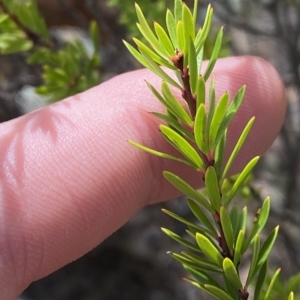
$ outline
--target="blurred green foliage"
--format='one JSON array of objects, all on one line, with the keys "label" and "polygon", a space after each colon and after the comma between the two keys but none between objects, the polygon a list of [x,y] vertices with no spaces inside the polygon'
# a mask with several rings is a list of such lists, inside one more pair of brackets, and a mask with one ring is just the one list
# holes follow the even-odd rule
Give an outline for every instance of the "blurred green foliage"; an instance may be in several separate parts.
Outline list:
[{"label": "blurred green foliage", "polygon": [[0,53],[3,54],[26,52],[27,59],[28,64],[38,64],[42,66],[44,83],[35,90],[40,94],[45,95],[50,102],[54,102],[83,91],[99,83],[101,79],[99,68],[101,61],[99,51],[100,45],[98,28],[96,22],[91,22],[90,26],[89,35],[93,45],[93,54],[88,53],[87,49],[82,41],[78,39],[73,42],[65,42],[59,47],[54,45],[44,20],[39,11],[36,0],[0,0]]}]

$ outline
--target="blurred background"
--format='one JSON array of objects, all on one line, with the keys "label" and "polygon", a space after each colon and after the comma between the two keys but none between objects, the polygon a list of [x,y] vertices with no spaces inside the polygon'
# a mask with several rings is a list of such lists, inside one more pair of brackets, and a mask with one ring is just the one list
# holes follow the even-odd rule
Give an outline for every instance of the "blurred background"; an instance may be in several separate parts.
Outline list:
[{"label": "blurred background", "polygon": [[[225,35],[221,56],[238,55],[257,55],[269,61],[277,69],[285,85],[288,104],[286,119],[280,134],[269,151],[263,157],[255,171],[249,185],[240,196],[242,205],[247,204],[254,215],[265,196],[270,195],[272,202],[272,211],[269,223],[269,230],[279,223],[281,228],[279,237],[272,255],[272,263],[277,267],[282,267],[282,283],[300,270],[300,203],[299,199],[300,179],[299,175],[300,159],[300,100],[299,96],[300,82],[299,74],[300,54],[300,0],[200,0],[199,11],[199,26],[204,18],[207,5],[211,2],[215,12],[213,33],[206,43],[206,55],[209,56],[219,25],[225,25]],[[130,40],[132,36],[141,37],[135,26],[136,20],[133,0],[37,0],[38,7],[45,20],[48,37],[39,39],[37,33],[31,34],[29,43],[18,43],[18,47],[0,52],[0,122],[6,121],[68,96],[67,92],[74,94],[106,80],[120,73],[141,67],[131,56],[122,43],[122,39]],[[166,227],[180,234],[184,234],[184,227],[161,212],[161,208],[165,207],[187,218],[191,216],[183,198],[145,208],[137,214],[124,226],[90,253],[43,279],[34,283],[20,296],[19,300],[116,300],[139,299],[148,300],[211,299],[182,280],[185,274],[181,267],[166,254],[166,250],[180,251],[180,247],[162,233],[159,227]],[[74,51],[74,49],[90,62],[87,66],[82,62],[86,75],[81,77],[82,69],[72,71],[73,76],[63,77],[59,85],[51,79],[58,74],[51,74],[49,69],[64,60],[64,51]],[[149,22],[155,21],[164,24],[166,6],[172,8],[173,0],[140,0],[139,4]],[[8,1],[0,0],[0,11],[5,12]],[[91,30],[90,21],[96,20],[99,31]],[[61,51],[58,57],[49,55],[48,48],[57,52]],[[45,65],[41,64],[40,59],[43,55],[49,57]],[[75,41],[81,41],[75,46],[69,46]],[[12,0],[21,4],[27,1]],[[193,5],[190,0],[186,4]]]}]

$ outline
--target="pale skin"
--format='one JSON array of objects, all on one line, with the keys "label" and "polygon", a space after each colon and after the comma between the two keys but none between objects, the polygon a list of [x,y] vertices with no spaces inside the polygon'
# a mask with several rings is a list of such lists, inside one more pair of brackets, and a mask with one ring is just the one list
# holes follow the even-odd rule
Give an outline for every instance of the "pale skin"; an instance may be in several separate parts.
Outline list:
[{"label": "pale skin", "polygon": [[[9,122],[0,125],[0,179],[0,294],[2,300],[15,300],[24,289],[33,281],[43,277],[88,252],[121,226],[135,213],[145,205],[174,198],[179,195],[161,175],[163,170],[169,170],[179,175],[196,187],[202,185],[196,173],[181,164],[152,156],[130,146],[126,140],[130,139],[165,152],[170,152],[170,148],[161,137],[158,128],[159,122],[146,112],[164,110],[160,104],[148,89],[144,81],[148,80],[159,89],[160,80],[145,69],[118,76],[88,91]],[[254,127],[234,166],[233,172],[240,170],[249,159],[256,155],[262,154],[269,148],[279,131],[285,115],[284,89],[279,76],[271,65],[261,59],[252,57],[240,57],[219,60],[215,68],[217,96],[227,90],[232,97],[243,84],[247,85],[246,97],[239,113],[234,120],[230,130],[228,145],[229,151],[243,127],[252,116],[256,116]]]}]

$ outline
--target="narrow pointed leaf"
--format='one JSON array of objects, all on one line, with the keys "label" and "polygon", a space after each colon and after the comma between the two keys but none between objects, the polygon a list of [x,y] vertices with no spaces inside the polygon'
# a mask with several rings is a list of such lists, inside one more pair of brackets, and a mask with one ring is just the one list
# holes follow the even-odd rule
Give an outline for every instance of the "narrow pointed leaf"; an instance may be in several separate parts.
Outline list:
[{"label": "narrow pointed leaf", "polygon": [[198,67],[196,53],[194,45],[194,44],[190,39],[189,44],[188,63],[190,80],[190,84],[193,94],[196,94],[197,90],[198,74]]},{"label": "narrow pointed leaf", "polygon": [[173,56],[175,52],[174,48],[171,41],[169,37],[161,25],[156,22],[154,24],[154,28],[159,41],[161,43],[162,47],[164,47],[167,52],[169,56]]},{"label": "narrow pointed leaf", "polygon": [[191,227],[204,234],[209,234],[209,231],[206,229],[202,227],[198,226],[191,222],[185,219],[170,211],[165,209],[162,209],[162,213],[163,212],[180,222],[188,226],[189,227]]},{"label": "narrow pointed leaf", "polygon": [[273,300],[270,298],[272,290],[277,278],[278,278],[279,272],[280,274],[281,269],[278,269],[274,274],[272,278],[266,293],[264,299],[265,300]]},{"label": "narrow pointed leaf", "polygon": [[221,140],[218,144],[215,151],[215,168],[217,175],[218,180],[220,181],[222,177],[223,165],[224,158],[225,154],[225,150],[226,142],[227,131],[226,130]]},{"label": "narrow pointed leaf", "polygon": [[244,85],[237,93],[227,109],[226,114],[220,126],[219,130],[217,134],[216,140],[215,144],[216,143],[217,145],[227,129],[231,121],[235,114],[238,110],[241,104],[245,94],[245,90],[246,88]]},{"label": "narrow pointed leaf", "polygon": [[196,52],[199,53],[204,45],[212,24],[213,10],[211,7],[211,5],[209,5],[207,9],[207,11],[204,23],[202,28],[200,29],[199,30],[195,38],[195,40]]},{"label": "narrow pointed leaf", "polygon": [[190,209],[198,220],[204,224],[210,232],[212,237],[217,238],[218,236],[216,230],[212,224],[212,223],[207,217],[203,211],[198,205],[198,204],[193,201],[189,199],[188,200],[188,205]]},{"label": "narrow pointed leaf", "polygon": [[198,6],[198,0],[194,0],[193,13],[193,23],[196,24],[197,20]]},{"label": "narrow pointed leaf", "polygon": [[252,242],[255,236],[258,232],[258,228],[259,228],[258,224],[259,216],[261,210],[260,207],[257,211],[257,212],[252,223],[252,225],[250,231],[248,235],[247,240],[244,245],[243,252],[247,251],[247,250],[249,246]]},{"label": "narrow pointed leaf", "polygon": [[233,230],[231,220],[226,208],[222,206],[221,205],[220,212],[220,216],[222,228],[224,233],[225,239],[231,255],[233,254],[234,241]]},{"label": "narrow pointed leaf", "polygon": [[[193,17],[190,10],[185,3],[184,3],[182,7],[182,14],[183,26],[184,46],[184,54],[186,55],[189,53],[188,52],[190,41],[194,41],[195,35],[195,30],[193,21]],[[196,53],[195,56],[196,58]]]},{"label": "narrow pointed leaf", "polygon": [[[208,259],[193,253],[185,251],[182,251],[182,254],[192,261],[197,262],[203,265],[205,265],[214,268],[218,268],[220,272],[221,269],[216,263]],[[198,253],[200,251],[199,247],[198,249]],[[201,254],[202,256],[202,251]]]},{"label": "narrow pointed leaf", "polygon": [[288,300],[294,300],[294,293],[292,292],[291,291],[288,297]]},{"label": "narrow pointed leaf", "polygon": [[128,142],[132,145],[144,151],[160,157],[168,159],[177,161],[185,164],[189,166],[194,168],[194,165],[192,164],[188,161],[183,159],[177,158],[171,155],[160,152],[147,147],[133,141],[129,140]]},{"label": "narrow pointed leaf", "polygon": [[170,142],[170,144],[174,145],[194,166],[194,168],[200,170],[204,170],[204,165],[202,160],[194,148],[181,136],[173,130],[170,128],[164,125],[160,125],[160,129],[162,133],[166,138],[166,140]]},{"label": "narrow pointed leaf", "polygon": [[221,267],[222,267],[223,259],[222,255],[220,253],[219,249],[213,244],[211,242],[207,237],[203,235],[198,233],[197,235],[196,233],[196,240],[200,248],[205,254],[205,255],[211,259]]},{"label": "narrow pointed leaf", "polygon": [[208,154],[208,147],[206,135],[206,110],[204,104],[201,104],[196,113],[196,115],[194,123],[194,135],[196,143],[198,147],[204,154]]},{"label": "narrow pointed leaf", "polygon": [[225,274],[227,278],[236,288],[241,289],[243,288],[243,286],[240,279],[235,266],[233,262],[228,258],[225,258],[223,261],[223,269]]},{"label": "narrow pointed leaf", "polygon": [[182,9],[183,5],[182,0],[175,0],[174,7],[174,13],[175,21],[177,24],[179,20],[182,20]]},{"label": "narrow pointed leaf", "polygon": [[139,50],[137,50],[127,42],[123,40],[123,44],[124,43],[126,47],[133,56],[145,67],[151,70],[152,71],[153,71],[151,66],[150,65],[140,52],[137,51]]},{"label": "narrow pointed leaf", "polygon": [[187,183],[178,176],[170,172],[166,171],[163,171],[163,176],[175,187],[181,192],[197,202],[207,209],[208,211],[212,211],[212,209],[205,197],[203,196],[193,188]]},{"label": "narrow pointed leaf", "polygon": [[168,107],[172,108],[172,113],[174,114],[187,125],[191,126],[192,124],[193,126],[193,121],[185,110],[172,93],[168,85],[164,80],[161,87],[163,95],[165,99],[168,104]]},{"label": "narrow pointed leaf", "polygon": [[212,119],[209,132],[209,137],[210,151],[214,151],[217,146],[216,142],[215,144],[217,133],[219,130],[220,125],[226,113],[227,105],[228,105],[229,95],[228,93],[224,93],[220,99],[213,116]]},{"label": "narrow pointed leaf", "polygon": [[278,226],[274,228],[274,229],[268,237],[261,248],[257,261],[257,269],[259,269],[267,259],[272,249],[278,234],[279,226]]},{"label": "narrow pointed leaf", "polygon": [[184,34],[183,30],[184,30],[183,26],[183,22],[181,21],[180,20],[177,24],[176,31],[178,46],[180,51],[184,52]]},{"label": "narrow pointed leaf", "polygon": [[168,58],[168,54],[164,48],[161,45],[155,36],[153,32],[147,22],[142,11],[137,3],[135,5],[137,17],[138,17],[139,23],[137,26],[142,34],[145,38],[150,44],[158,54],[167,59]]},{"label": "narrow pointed leaf", "polygon": [[[201,74],[198,78],[197,83],[197,88],[196,92],[197,96],[196,100],[196,104],[197,110],[201,104],[205,104],[206,90],[205,86],[205,82],[202,75]],[[199,69],[199,65],[197,61],[197,65]]]},{"label": "narrow pointed leaf", "polygon": [[252,126],[255,119],[254,117],[252,118],[251,118],[245,127],[238,140],[227,162],[223,172],[222,179],[226,178],[228,172],[232,164],[235,159],[245,140]]},{"label": "narrow pointed leaf", "polygon": [[196,270],[190,267],[185,265],[184,267],[188,272],[194,276],[197,281],[203,285],[204,284],[208,284],[216,286],[221,288],[220,284],[212,277],[204,271],[198,270]]},{"label": "narrow pointed leaf", "polygon": [[236,240],[238,232],[239,232],[240,228],[238,228],[239,220],[239,211],[236,205],[235,205],[231,208],[230,213],[230,219],[232,224],[234,239]]},{"label": "narrow pointed leaf", "polygon": [[158,55],[147,46],[139,40],[135,38],[133,38],[133,40],[139,49],[140,50],[141,50],[149,56],[152,60],[160,65],[167,67],[171,69],[176,70],[176,69],[171,63],[160,56]]},{"label": "narrow pointed leaf", "polygon": [[270,210],[270,197],[267,197],[264,201],[262,206],[260,212],[258,223],[258,231],[257,231],[259,234],[264,227],[268,219]]},{"label": "narrow pointed leaf", "polygon": [[257,262],[258,257],[260,248],[260,238],[258,234],[257,233],[254,239],[253,247],[253,251],[252,256],[250,267],[248,272],[248,276],[246,282],[246,286],[249,286],[251,283],[253,279],[256,270]]},{"label": "narrow pointed leaf", "polygon": [[237,291],[233,284],[229,281],[227,277],[225,275],[223,270],[223,279],[225,286],[223,289],[225,290],[227,294],[234,298],[236,300],[237,298]]},{"label": "narrow pointed leaf", "polygon": [[245,182],[251,172],[255,166],[259,159],[259,157],[255,157],[247,164],[243,170],[239,175],[228,195],[226,201],[226,206],[228,206],[233,198],[240,189]]},{"label": "narrow pointed leaf", "polygon": [[175,130],[181,135],[189,139],[190,141],[195,142],[194,136],[184,127],[177,121],[175,120],[171,117],[167,115],[155,112],[152,112],[153,115],[162,120],[166,122],[171,128]]},{"label": "narrow pointed leaf", "polygon": [[244,207],[241,213],[240,212],[239,221],[239,228],[245,231],[246,231],[247,221],[248,215],[247,211],[247,207]]},{"label": "narrow pointed leaf", "polygon": [[211,74],[212,71],[219,56],[219,53],[222,45],[223,33],[223,27],[222,27],[219,32],[217,36],[215,44],[207,67],[203,76],[205,81],[208,79]]},{"label": "narrow pointed leaf", "polygon": [[205,175],[205,182],[210,201],[212,205],[217,212],[219,212],[221,204],[220,190],[219,187],[217,176],[214,168],[213,167],[209,167],[206,172]]},{"label": "narrow pointed leaf", "polygon": [[234,261],[235,266],[237,266],[240,262],[241,257],[242,253],[243,245],[244,240],[245,232],[244,230],[240,230],[238,236],[237,235],[237,240],[235,244],[235,248]]},{"label": "narrow pointed leaf", "polygon": [[206,285],[204,285],[207,291],[208,291],[218,299],[227,300],[236,300],[233,298],[223,290],[215,286],[204,284]]},{"label": "narrow pointed leaf", "polygon": [[209,95],[209,108],[207,116],[207,124],[206,128],[207,132],[206,131],[207,136],[209,135],[209,131],[211,127],[211,123],[213,116],[215,112],[215,104],[216,100],[215,95],[215,78],[213,77],[210,84]]},{"label": "narrow pointed leaf", "polygon": [[198,252],[200,251],[198,246],[184,239],[175,233],[165,228],[161,228],[162,231],[171,238],[177,242],[185,246],[186,247]]},{"label": "narrow pointed leaf", "polygon": [[159,101],[166,107],[168,111],[172,113],[176,118],[181,120],[184,119],[185,119],[187,123],[190,118],[188,115],[181,105],[178,103],[177,99],[173,98],[174,97],[169,97],[168,100],[163,97],[150,83],[146,81],[147,84],[149,88]]},{"label": "narrow pointed leaf", "polygon": [[178,48],[177,38],[176,29],[176,24],[175,19],[171,11],[169,10],[167,10],[166,19],[166,23],[169,35],[173,45],[174,49]]},{"label": "narrow pointed leaf", "polygon": [[258,277],[256,281],[255,288],[254,296],[254,300],[260,300],[261,298],[261,294],[268,272],[268,260],[266,260],[264,264],[262,266],[259,272]]},{"label": "narrow pointed leaf", "polygon": [[148,54],[141,49],[140,48],[140,53],[143,55],[147,62],[150,66],[150,70],[167,82],[177,88],[181,88],[179,84],[175,81],[165,72],[159,66]]}]

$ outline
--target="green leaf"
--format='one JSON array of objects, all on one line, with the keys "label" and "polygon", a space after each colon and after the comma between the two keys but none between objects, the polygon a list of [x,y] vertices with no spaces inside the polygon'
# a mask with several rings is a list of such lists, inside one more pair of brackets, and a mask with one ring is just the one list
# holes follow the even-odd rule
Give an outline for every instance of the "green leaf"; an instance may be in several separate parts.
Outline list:
[{"label": "green leaf", "polygon": [[247,207],[244,207],[241,213],[240,212],[239,221],[239,227],[237,227],[243,230],[246,231],[247,221]]},{"label": "green leaf", "polygon": [[218,248],[205,236],[199,233],[197,233],[196,236],[196,240],[198,245],[205,255],[211,259],[218,265],[221,267],[222,267],[223,262],[223,258]]},{"label": "green leaf", "polygon": [[244,240],[245,232],[244,230],[240,230],[238,236],[237,235],[237,240],[235,246],[234,263],[235,266],[238,266],[238,263],[239,265],[242,254],[243,244]]},{"label": "green leaf", "polygon": [[233,205],[230,211],[230,219],[232,224],[234,239],[236,240],[238,232],[239,232],[240,228],[238,228],[239,222],[239,211],[236,205]]},{"label": "green leaf", "polygon": [[185,44],[184,37],[184,32],[183,23],[182,21],[178,21],[176,29],[177,40],[179,49],[177,49],[183,52],[184,52],[184,45],[185,47],[184,42]]},{"label": "green leaf", "polygon": [[216,100],[215,93],[215,78],[213,77],[210,84],[209,95],[209,108],[208,112],[207,121],[206,132],[207,136],[209,136],[209,131],[211,127],[211,124],[213,116],[215,112],[215,104]]},{"label": "green leaf", "polygon": [[242,146],[252,126],[255,119],[255,116],[248,121],[248,122],[240,136],[227,162],[223,172],[222,179],[226,178],[226,176],[233,162]]},{"label": "green leaf", "polygon": [[255,157],[247,164],[243,170],[239,175],[229,193],[226,200],[226,207],[228,206],[233,198],[240,189],[245,182],[251,172],[255,166],[259,159],[259,157]]},{"label": "green leaf", "polygon": [[178,48],[177,36],[176,29],[176,24],[175,19],[171,11],[169,10],[167,10],[166,19],[166,23],[169,35],[173,45],[175,49]]},{"label": "green leaf", "polygon": [[141,49],[139,49],[141,54],[143,55],[150,67],[149,69],[161,78],[167,82],[175,87],[180,89],[181,88],[179,84],[175,81],[165,72],[159,66],[148,54]]},{"label": "green leaf", "polygon": [[212,211],[212,209],[210,205],[204,196],[203,196],[193,188],[187,183],[178,176],[170,172],[164,170],[163,175],[174,187],[175,187],[181,192],[197,202],[207,209],[208,211]]},{"label": "green leaf", "polygon": [[[195,31],[192,13],[185,3],[184,2],[182,9],[182,16],[183,26],[184,46],[184,54],[186,55],[189,53],[188,52],[190,41],[194,41],[195,35]],[[195,56],[196,58],[196,54],[195,52]],[[186,63],[185,68],[187,65]]]},{"label": "green leaf", "polygon": [[294,300],[294,294],[295,293],[291,292],[288,297],[288,300]]},{"label": "green leaf", "polygon": [[205,225],[209,231],[212,237],[217,238],[218,236],[216,230],[212,224],[212,223],[207,217],[203,211],[198,205],[195,201],[188,199],[188,205],[190,209],[197,219]]},{"label": "green leaf", "polygon": [[236,288],[241,289],[243,288],[243,286],[240,279],[235,266],[233,262],[228,258],[225,258],[223,261],[223,268],[225,275],[228,279]]},{"label": "green leaf", "polygon": [[[197,110],[199,108],[201,104],[205,104],[206,91],[205,82],[203,78],[204,77],[200,75],[198,78],[197,83],[197,88],[196,92],[197,96],[196,101],[196,106]],[[199,66],[198,62],[197,65],[198,66]]]},{"label": "green leaf", "polygon": [[167,214],[178,221],[186,225],[195,229],[199,232],[202,232],[204,234],[208,234],[209,232],[208,230],[202,227],[198,226],[191,222],[185,219],[170,211],[165,209],[162,209],[162,213],[163,212]]},{"label": "green leaf", "polygon": [[213,69],[218,58],[222,43],[223,33],[223,27],[222,27],[219,32],[217,36],[215,44],[207,66],[203,77],[204,77],[205,82],[209,77]]},{"label": "green leaf", "polygon": [[196,24],[197,20],[198,6],[198,0],[194,0],[193,13],[193,23]]},{"label": "green leaf", "polygon": [[141,52],[141,50],[149,56],[152,60],[160,65],[164,66],[171,69],[176,70],[176,69],[171,63],[155,53],[147,46],[136,38],[133,38],[133,40]]},{"label": "green leaf", "polygon": [[171,91],[168,85],[165,81],[164,82],[163,80],[161,89],[166,102],[168,103],[168,107],[172,107],[172,113],[185,123],[185,124],[189,126],[193,125],[193,122],[191,118],[178,101],[174,96]]},{"label": "green leaf", "polygon": [[194,123],[194,135],[196,143],[198,147],[204,154],[208,154],[208,147],[206,133],[206,110],[204,104],[201,104],[199,108],[197,110]]},{"label": "green leaf", "polygon": [[215,298],[225,300],[236,300],[233,298],[223,290],[215,286],[211,285],[204,284],[206,285],[204,285],[206,289],[206,290],[212,294]]},{"label": "green leaf", "polygon": [[173,56],[175,52],[174,48],[170,39],[165,31],[161,25],[156,22],[154,22],[154,28],[159,41],[162,47],[166,50],[169,55],[169,56]]},{"label": "green leaf", "polygon": [[[167,109],[170,112],[177,118],[183,121],[184,120],[186,121],[183,123],[189,122],[190,118],[188,114],[187,113],[174,96],[168,97],[168,99],[166,99],[161,95],[159,93],[150,83],[146,81],[147,84],[149,88],[156,97]],[[165,82],[162,82],[162,86],[164,83]]]},{"label": "green leaf", "polygon": [[223,120],[219,127],[215,143],[217,145],[222,138],[236,112],[237,112],[243,100],[245,92],[246,87],[244,85],[237,93],[236,95],[230,104],[226,111],[226,115]]},{"label": "green leaf", "polygon": [[[208,284],[219,287],[221,288],[220,284],[212,277],[209,275],[203,270],[195,269],[187,265],[184,265],[184,268],[199,282],[197,283],[202,285],[202,287],[195,285],[199,288],[203,289],[203,284]],[[192,283],[193,284],[190,279],[184,279]]]},{"label": "green leaf", "polygon": [[299,273],[295,275],[290,277],[287,283],[287,290],[288,292],[293,291],[295,292],[299,290],[300,286],[300,273]]},{"label": "green leaf", "polygon": [[273,276],[270,283],[264,298],[264,300],[273,300],[270,297],[273,287],[279,274],[281,270],[282,269],[278,269]]},{"label": "green leaf", "polygon": [[138,23],[137,26],[142,34],[145,38],[150,44],[153,48],[158,54],[166,59],[168,59],[168,55],[167,51],[163,48],[155,36],[153,32],[149,26],[146,20],[142,11],[137,3],[135,3],[135,5],[137,16],[139,21],[139,25]]},{"label": "green leaf", "polygon": [[198,252],[200,251],[198,247],[194,244],[186,240],[175,233],[165,228],[161,228],[162,231],[171,238],[177,242],[185,246],[186,247]]},{"label": "green leaf", "polygon": [[254,275],[256,272],[257,261],[259,253],[260,247],[260,238],[258,234],[256,234],[254,240],[253,246],[253,250],[251,262],[250,267],[248,272],[248,276],[246,282],[246,286],[249,286],[251,283],[253,279]]},{"label": "green leaf", "polygon": [[254,296],[254,300],[259,300],[261,295],[262,290],[267,276],[268,266],[268,260],[266,260],[264,264],[262,266],[259,272],[258,277],[256,281],[255,288]]},{"label": "green leaf", "polygon": [[221,204],[221,199],[219,186],[217,176],[214,167],[211,167],[211,166],[206,170],[205,177],[205,184],[207,189],[208,195],[212,205],[217,212],[219,212]]},{"label": "green leaf", "polygon": [[258,228],[259,228],[258,224],[259,216],[261,210],[260,207],[257,211],[256,216],[255,216],[253,221],[252,224],[250,231],[248,235],[247,241],[245,242],[243,250],[243,254],[247,250],[250,244],[252,243],[253,239],[258,232]]},{"label": "green leaf", "polygon": [[[183,255],[192,261],[197,263],[200,265],[198,266],[203,266],[210,267],[214,269],[215,269],[219,270],[217,271],[218,273],[222,272],[222,269],[214,262],[206,258],[190,252],[184,251],[182,251],[182,255]],[[200,250],[199,247],[197,252],[201,251]],[[201,254],[203,254],[202,251]]]},{"label": "green leaf", "polygon": [[150,70],[155,73],[155,72],[151,66],[143,56],[141,53],[140,53],[132,46],[127,42],[124,39],[123,42],[124,43],[126,47],[129,51],[134,57],[136,59],[146,68]]},{"label": "green leaf", "polygon": [[159,125],[160,129],[163,135],[169,143],[179,150],[190,162],[196,170],[204,170],[204,165],[202,160],[194,148],[188,143],[186,139],[185,139],[176,132],[170,128],[164,125]]},{"label": "green leaf", "polygon": [[233,230],[231,220],[229,214],[226,209],[225,207],[221,206],[220,211],[220,218],[222,227],[227,245],[229,249],[231,255],[233,254],[234,242]]},{"label": "green leaf", "polygon": [[221,140],[218,144],[215,150],[215,169],[217,174],[218,180],[220,180],[222,176],[223,165],[224,157],[226,142],[227,131],[226,130]]},{"label": "green leaf", "polygon": [[278,234],[279,226],[278,226],[274,228],[274,229],[270,234],[264,243],[259,253],[259,255],[257,261],[257,270],[259,270],[263,264],[264,264],[268,257],[272,249]]},{"label": "green leaf", "polygon": [[177,23],[180,21],[178,20],[182,20],[182,9],[183,5],[182,0],[175,0],[174,6],[174,10],[175,22]]},{"label": "green leaf", "polygon": [[190,78],[189,79],[190,84],[193,94],[196,94],[197,92],[198,74],[198,67],[196,53],[194,45],[192,41],[190,39],[189,44],[188,60],[189,74]]},{"label": "green leaf", "polygon": [[166,122],[170,127],[176,131],[181,135],[184,137],[188,138],[190,141],[195,142],[194,136],[184,127],[176,120],[175,120],[171,117],[168,115],[163,114],[154,112],[152,112],[153,115],[162,120]]},{"label": "green leaf", "polygon": [[199,30],[195,38],[195,41],[196,53],[199,53],[203,47],[209,32],[212,24],[213,10],[210,4],[207,9],[207,13],[206,14],[204,23],[202,28],[200,29]]},{"label": "green leaf", "polygon": [[220,125],[226,113],[229,97],[228,93],[224,93],[220,99],[218,104],[214,112],[211,123],[209,133],[209,139],[210,151],[214,151],[218,145],[215,143],[216,139],[217,133],[219,130]]},{"label": "green leaf", "polygon": [[190,162],[183,159],[177,158],[171,155],[160,152],[144,146],[140,144],[130,140],[128,142],[132,145],[144,151],[160,157],[168,159],[173,160],[186,164],[191,167],[194,167],[194,165],[190,163]]},{"label": "green leaf", "polygon": [[270,197],[267,197],[264,201],[260,211],[258,222],[258,229],[257,231],[259,234],[264,227],[268,219],[270,210]]}]

